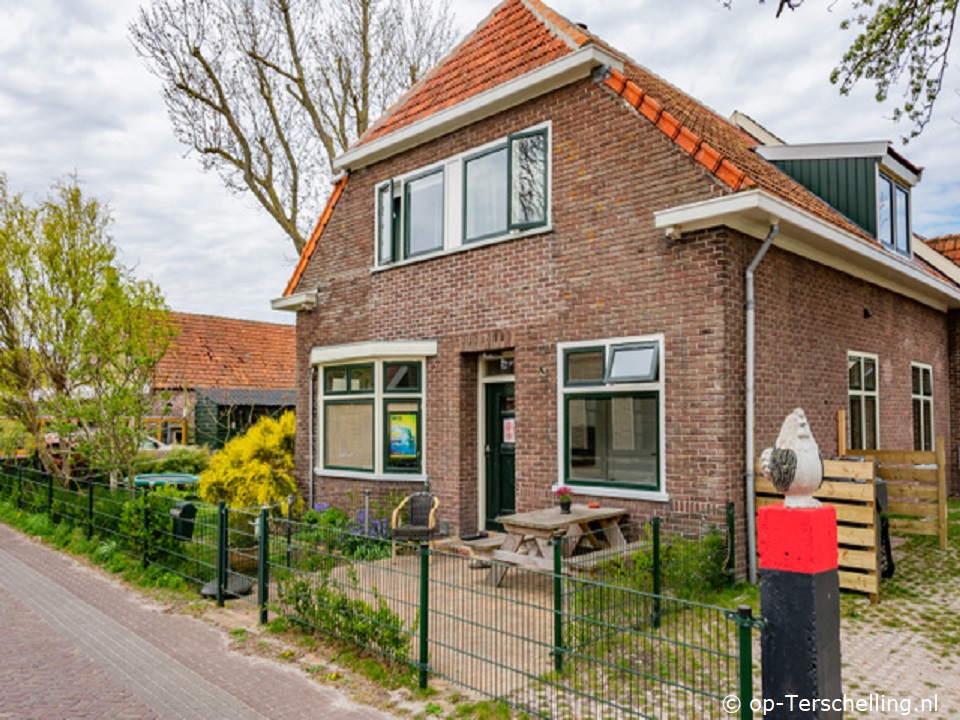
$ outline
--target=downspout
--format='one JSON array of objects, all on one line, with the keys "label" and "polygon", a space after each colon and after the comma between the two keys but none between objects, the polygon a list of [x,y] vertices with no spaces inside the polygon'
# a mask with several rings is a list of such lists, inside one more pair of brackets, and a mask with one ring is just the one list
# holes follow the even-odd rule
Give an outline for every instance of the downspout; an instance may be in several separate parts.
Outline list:
[{"label": "downspout", "polygon": [[746,497],[747,550],[748,556],[749,580],[754,585],[757,581],[755,494],[755,476],[754,472],[755,442],[754,438],[755,426],[755,304],[754,273],[779,232],[779,224],[774,220],[760,249],[746,270],[746,411],[745,435]]},{"label": "downspout", "polygon": [[317,375],[317,367],[311,364],[310,375],[310,380],[308,396],[309,407],[308,414],[309,429],[308,434],[308,491],[309,505],[308,509],[312,510],[315,506],[314,499],[314,444],[315,426],[314,391]]}]

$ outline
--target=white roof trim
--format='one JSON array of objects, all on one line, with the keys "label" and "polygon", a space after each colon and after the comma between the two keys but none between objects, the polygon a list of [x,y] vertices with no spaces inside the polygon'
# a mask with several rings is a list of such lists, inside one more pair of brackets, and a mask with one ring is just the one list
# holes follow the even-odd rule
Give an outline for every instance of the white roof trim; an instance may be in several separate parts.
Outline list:
[{"label": "white roof trim", "polygon": [[619,58],[594,45],[589,45],[514,79],[507,81],[453,106],[439,111],[370,142],[350,149],[334,160],[334,171],[355,170],[369,165],[460,128],[586,77],[598,66],[605,65],[622,71],[623,63]]},{"label": "white roof trim", "polygon": [[822,143],[772,146],[758,146],[755,150],[757,154],[769,161],[835,159],[862,158],[877,158],[883,167],[912,186],[919,182],[922,174],[922,169],[909,167],[893,150],[888,141],[863,141],[844,143]]},{"label": "white roof trim", "polygon": [[271,309],[277,311],[282,311],[295,312],[303,310],[311,310],[315,308],[317,304],[317,293],[314,291],[298,293],[283,297],[277,298],[271,300]]},{"label": "white roof trim", "polygon": [[771,223],[778,222],[780,229],[774,242],[776,246],[910,298],[941,311],[960,307],[960,289],[928,273],[909,259],[868,242],[762,190],[754,189],[718,198],[654,212],[655,226],[674,238],[683,233],[719,226],[726,226],[760,239],[766,238]]},{"label": "white roof trim", "polygon": [[921,239],[914,235],[912,241],[912,245],[915,255],[955,282],[960,283],[960,268],[951,260],[935,249],[931,247]]},{"label": "white roof trim", "polygon": [[433,357],[437,354],[437,340],[416,340],[414,341],[372,341],[322,347],[316,347],[311,350],[310,361],[312,365],[323,365],[336,362],[391,358]]}]

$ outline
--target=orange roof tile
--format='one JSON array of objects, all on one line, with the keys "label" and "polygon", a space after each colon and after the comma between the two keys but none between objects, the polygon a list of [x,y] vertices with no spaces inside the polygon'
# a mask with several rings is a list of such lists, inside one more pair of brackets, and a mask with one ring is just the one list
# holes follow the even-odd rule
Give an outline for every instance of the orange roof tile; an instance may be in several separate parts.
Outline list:
[{"label": "orange roof tile", "polygon": [[171,320],[180,330],[155,372],[153,385],[155,389],[211,388],[290,389],[296,386],[296,340],[294,326],[202,315],[171,313]]},{"label": "orange roof tile", "polygon": [[951,234],[935,238],[925,239],[926,244],[946,257],[956,264],[960,266],[960,234]]},{"label": "orange roof tile", "polygon": [[310,259],[315,251],[320,238],[347,183],[348,175],[343,175],[336,183],[333,191],[328,199],[327,203],[310,237],[301,254],[294,272],[285,289],[282,297],[288,297],[294,292]]},{"label": "orange roof tile", "polygon": [[355,145],[360,146],[463,101],[569,54],[589,36],[537,0],[505,0],[469,35],[376,121]]}]

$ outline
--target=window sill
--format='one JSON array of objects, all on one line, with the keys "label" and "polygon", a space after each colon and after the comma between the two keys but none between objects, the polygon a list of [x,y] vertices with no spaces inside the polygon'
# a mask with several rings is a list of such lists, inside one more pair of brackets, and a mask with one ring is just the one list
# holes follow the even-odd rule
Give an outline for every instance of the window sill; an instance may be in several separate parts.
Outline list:
[{"label": "window sill", "polygon": [[459,246],[426,253],[418,255],[384,265],[375,266],[370,270],[371,274],[387,271],[396,268],[414,264],[483,247],[502,243],[514,240],[553,232],[552,223],[544,226],[498,236],[472,242],[467,242]]},{"label": "window sill", "polygon": [[[578,485],[569,485],[575,496],[579,494],[598,497],[655,502],[668,503],[671,497],[665,491],[635,490],[619,487],[588,486],[576,484]],[[554,485],[554,489],[559,486]]]},{"label": "window sill", "polygon": [[347,479],[352,479],[372,481],[406,482],[411,483],[418,483],[422,484],[428,481],[427,475],[420,473],[378,473],[362,471],[325,469],[320,467],[314,467],[314,476]]}]

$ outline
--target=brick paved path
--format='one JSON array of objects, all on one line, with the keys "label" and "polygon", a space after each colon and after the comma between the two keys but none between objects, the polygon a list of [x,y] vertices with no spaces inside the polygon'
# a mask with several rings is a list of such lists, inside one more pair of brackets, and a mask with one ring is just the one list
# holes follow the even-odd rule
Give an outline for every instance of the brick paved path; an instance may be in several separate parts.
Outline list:
[{"label": "brick paved path", "polygon": [[295,669],[229,651],[223,635],[205,623],[183,615],[165,614],[147,605],[114,582],[0,524],[0,718],[195,718],[203,720],[261,718],[312,718],[359,720],[391,717],[372,709],[352,704],[336,690],[316,685]]}]

